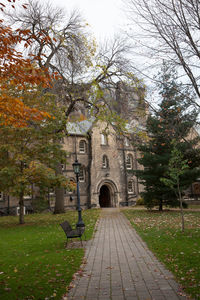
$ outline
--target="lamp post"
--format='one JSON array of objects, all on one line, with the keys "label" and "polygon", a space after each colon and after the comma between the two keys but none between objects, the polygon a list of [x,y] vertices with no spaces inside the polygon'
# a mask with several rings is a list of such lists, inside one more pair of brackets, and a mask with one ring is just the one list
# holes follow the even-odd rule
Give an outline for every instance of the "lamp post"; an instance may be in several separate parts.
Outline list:
[{"label": "lamp post", "polygon": [[74,172],[76,176],[77,188],[77,198],[78,214],[78,221],[76,225],[78,227],[85,227],[85,225],[82,219],[81,211],[82,211],[81,207],[80,206],[80,199],[79,184],[79,180],[80,168],[81,164],[78,162],[77,157],[75,161],[73,164],[72,164]]}]

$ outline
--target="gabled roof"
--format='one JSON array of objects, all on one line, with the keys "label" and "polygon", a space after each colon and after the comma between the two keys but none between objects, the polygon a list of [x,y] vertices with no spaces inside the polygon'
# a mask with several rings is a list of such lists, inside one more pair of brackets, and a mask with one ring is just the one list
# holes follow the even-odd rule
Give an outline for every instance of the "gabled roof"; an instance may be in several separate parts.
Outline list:
[{"label": "gabled roof", "polygon": [[82,120],[84,121],[72,122],[68,122],[66,126],[67,132],[72,135],[86,135],[91,128],[94,122],[94,120]]},{"label": "gabled roof", "polygon": [[[73,135],[86,135],[95,123],[95,118],[91,118],[90,120],[86,120],[74,122],[68,122],[66,126],[66,127],[68,134]],[[139,122],[132,122],[132,124],[126,124],[126,127],[127,133],[137,133],[140,131],[144,131],[145,129],[145,127],[139,124],[137,123]]]}]

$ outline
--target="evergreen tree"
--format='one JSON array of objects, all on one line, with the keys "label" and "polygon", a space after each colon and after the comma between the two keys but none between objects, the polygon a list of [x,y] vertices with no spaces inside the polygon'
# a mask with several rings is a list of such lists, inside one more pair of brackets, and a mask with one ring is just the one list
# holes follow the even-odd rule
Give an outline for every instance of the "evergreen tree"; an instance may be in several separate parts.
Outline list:
[{"label": "evergreen tree", "polygon": [[162,210],[163,204],[171,206],[178,206],[179,202],[174,192],[170,187],[165,185],[160,179],[167,174],[172,150],[172,140],[176,141],[177,148],[183,155],[183,159],[188,161],[189,168],[187,170],[182,176],[181,180],[181,190],[187,189],[191,184],[198,177],[199,173],[198,167],[200,163],[200,155],[199,150],[196,146],[199,140],[198,136],[192,138],[191,133],[196,123],[198,115],[197,109],[192,108],[191,94],[187,90],[183,88],[183,85],[178,83],[176,73],[174,70],[164,64],[161,72],[159,75],[159,94],[161,97],[161,102],[158,109],[154,114],[150,114],[147,121],[147,130],[149,137],[148,142],[138,147],[141,153],[141,158],[138,160],[141,165],[143,165],[144,169],[135,171],[136,175],[142,182],[145,188],[143,195],[146,206],[150,208],[159,205],[159,210]]},{"label": "evergreen tree", "polygon": [[188,165],[188,161],[183,159],[183,155],[180,150],[179,151],[176,147],[176,140],[172,141],[173,149],[171,155],[171,159],[170,157],[168,172],[165,177],[160,179],[165,185],[170,187],[174,191],[176,195],[179,200],[180,204],[181,222],[182,232],[184,232],[185,224],[184,226],[185,220],[184,222],[183,204],[182,193],[180,181],[181,175],[182,175],[187,171],[189,167]]}]

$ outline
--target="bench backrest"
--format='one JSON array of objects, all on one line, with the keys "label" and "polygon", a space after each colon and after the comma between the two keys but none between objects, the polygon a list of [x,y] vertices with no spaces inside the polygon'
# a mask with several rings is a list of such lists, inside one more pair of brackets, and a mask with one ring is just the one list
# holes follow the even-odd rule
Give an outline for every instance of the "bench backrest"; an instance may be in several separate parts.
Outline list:
[{"label": "bench backrest", "polygon": [[72,227],[71,226],[68,222],[69,221],[66,221],[62,223],[59,225],[63,228],[64,232],[68,232],[67,233],[71,231],[72,231]]}]

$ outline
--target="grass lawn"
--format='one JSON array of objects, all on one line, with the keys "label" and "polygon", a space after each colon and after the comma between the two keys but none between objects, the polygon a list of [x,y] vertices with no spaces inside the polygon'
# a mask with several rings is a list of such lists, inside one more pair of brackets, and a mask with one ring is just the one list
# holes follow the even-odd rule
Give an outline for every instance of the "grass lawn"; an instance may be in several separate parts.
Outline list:
[{"label": "grass lawn", "polygon": [[196,300],[200,298],[200,211],[185,211],[185,233],[181,233],[180,226],[181,226],[180,215],[178,211],[164,211],[164,212],[141,210],[128,209],[123,211],[139,234],[148,246],[165,265],[170,270],[173,272],[177,280],[183,286],[184,290]]},{"label": "grass lawn", "polygon": [[[0,285],[0,299],[5,300],[42,299],[61,299],[61,297],[66,291],[67,287],[71,281],[73,275],[79,268],[84,255],[84,249],[65,249],[66,236],[59,224],[65,220],[67,220],[72,224],[77,222],[77,211],[71,211],[61,215],[43,214],[25,215],[25,225],[18,225],[18,217],[1,217],[0,220]],[[98,218],[100,210],[85,210],[81,212],[86,226],[86,240],[92,237],[94,226]]]}]

